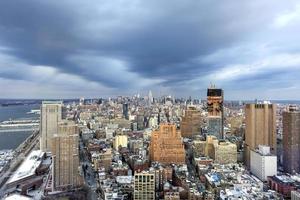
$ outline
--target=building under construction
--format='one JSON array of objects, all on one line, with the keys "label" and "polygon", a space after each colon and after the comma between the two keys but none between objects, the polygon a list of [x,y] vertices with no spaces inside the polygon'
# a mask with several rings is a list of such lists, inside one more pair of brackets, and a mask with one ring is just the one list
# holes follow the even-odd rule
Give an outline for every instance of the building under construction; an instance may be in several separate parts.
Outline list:
[{"label": "building under construction", "polygon": [[224,138],[223,129],[224,118],[223,107],[223,103],[224,99],[223,90],[221,89],[217,89],[212,85],[207,91],[207,109],[208,113],[207,124],[207,134],[216,136],[219,140]]}]

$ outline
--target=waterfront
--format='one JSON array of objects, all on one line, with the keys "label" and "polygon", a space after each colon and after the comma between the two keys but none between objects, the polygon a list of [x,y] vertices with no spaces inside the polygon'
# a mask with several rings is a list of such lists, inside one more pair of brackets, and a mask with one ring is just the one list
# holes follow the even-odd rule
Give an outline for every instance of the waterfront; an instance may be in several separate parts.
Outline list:
[{"label": "waterfront", "polygon": [[[11,120],[22,119],[38,119],[40,115],[34,114],[33,113],[27,114],[33,109],[39,109],[39,105],[37,104],[33,104],[35,105],[17,105],[4,107],[0,107],[0,122],[3,121],[13,119]],[[24,141],[28,136],[32,134],[32,131],[21,131],[11,132],[7,131],[9,132],[0,132],[0,150],[9,149],[14,149]]]}]

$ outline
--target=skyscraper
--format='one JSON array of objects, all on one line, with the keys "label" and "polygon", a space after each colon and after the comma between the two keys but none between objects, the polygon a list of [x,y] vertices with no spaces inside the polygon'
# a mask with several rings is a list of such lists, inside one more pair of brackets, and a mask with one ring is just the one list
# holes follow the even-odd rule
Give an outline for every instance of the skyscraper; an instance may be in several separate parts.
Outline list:
[{"label": "skyscraper", "polygon": [[134,178],[134,200],[154,200],[155,198],[155,174],[152,172],[144,172],[146,171],[139,173],[135,173]]},{"label": "skyscraper", "polygon": [[52,141],[52,160],[53,164],[52,169],[52,178],[53,176],[52,186],[53,190],[63,190],[71,188],[81,186],[82,180],[79,174],[80,165],[79,164],[79,148],[78,150],[79,142],[78,140],[79,136],[79,130],[77,125],[72,121],[68,121],[66,120],[59,123],[58,128],[58,133],[53,136]]},{"label": "skyscraper", "polygon": [[222,89],[216,89],[215,86],[211,86],[207,91],[207,104],[208,114],[207,123],[208,125],[207,130],[207,134],[210,135],[215,135],[218,139],[222,139],[224,138],[223,129],[223,120],[224,122],[223,115],[224,115],[223,110],[223,102],[224,98],[223,91]]},{"label": "skyscraper", "polygon": [[250,104],[246,104],[245,111],[246,118],[245,145],[245,163],[247,167],[250,167],[250,151],[258,148],[258,145],[263,145],[270,146],[271,153],[276,155],[276,105],[266,102],[264,103]]},{"label": "skyscraper", "polygon": [[150,106],[153,102],[153,96],[151,90],[150,89],[148,96],[149,104]]},{"label": "skyscraper", "polygon": [[161,123],[159,131],[154,131],[151,136],[150,147],[150,157],[151,161],[156,161],[165,164],[170,164],[172,163],[181,164],[185,163],[185,152],[181,135],[176,129],[176,126],[173,124],[162,124]]},{"label": "skyscraper", "polygon": [[190,106],[186,109],[185,114],[182,118],[181,124],[180,129],[181,127],[181,133],[182,137],[190,137],[197,134],[200,134],[201,130],[201,115],[200,111],[195,108],[197,107],[191,106]]},{"label": "skyscraper", "polygon": [[41,134],[40,143],[40,149],[45,152],[47,152],[51,151],[51,140],[54,134],[56,134],[58,130],[58,124],[62,119],[62,105],[63,105],[61,101],[43,101],[41,106],[40,125],[40,136]]},{"label": "skyscraper", "polygon": [[129,112],[128,104],[127,103],[123,103],[123,117],[128,120],[129,118],[129,117],[128,110]]},{"label": "skyscraper", "polygon": [[288,110],[288,111],[283,112],[283,166],[285,171],[292,174],[293,173],[300,173],[300,113],[298,109],[294,106],[290,106]]}]

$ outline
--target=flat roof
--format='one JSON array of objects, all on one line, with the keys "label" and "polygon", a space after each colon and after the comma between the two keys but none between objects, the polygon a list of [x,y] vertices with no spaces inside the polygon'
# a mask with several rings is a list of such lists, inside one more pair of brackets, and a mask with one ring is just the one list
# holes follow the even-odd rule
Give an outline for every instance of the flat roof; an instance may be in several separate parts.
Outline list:
[{"label": "flat roof", "polygon": [[42,159],[41,159],[44,153],[40,150],[35,150],[31,152],[22,163],[14,173],[12,177],[8,180],[7,184],[26,178],[35,174],[35,170],[38,168],[42,161]]},{"label": "flat roof", "polygon": [[123,184],[130,184],[132,182],[133,178],[133,176],[117,176],[116,179],[117,182]]},{"label": "flat roof", "polygon": [[28,197],[18,194],[13,194],[9,196],[4,199],[5,200],[30,200],[33,198]]}]

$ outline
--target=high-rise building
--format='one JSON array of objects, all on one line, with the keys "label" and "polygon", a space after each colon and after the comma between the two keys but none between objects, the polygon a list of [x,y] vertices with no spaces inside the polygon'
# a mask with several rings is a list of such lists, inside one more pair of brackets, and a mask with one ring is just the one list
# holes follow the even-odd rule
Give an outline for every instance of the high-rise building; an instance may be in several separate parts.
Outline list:
[{"label": "high-rise building", "polygon": [[150,89],[148,96],[149,104],[150,106],[153,102],[153,98],[152,91]]},{"label": "high-rise building", "polygon": [[250,167],[250,151],[258,148],[258,145],[263,145],[270,146],[271,150],[271,153],[276,155],[276,105],[268,102],[263,102],[265,103],[246,104],[245,111],[246,118],[245,123],[246,121],[245,142],[245,163],[248,168]]},{"label": "high-rise building", "polygon": [[58,124],[62,119],[62,105],[63,105],[61,101],[43,101],[41,106],[40,125],[40,136],[41,134],[40,143],[40,149],[45,152],[47,152],[51,151],[51,140],[54,134],[57,134],[58,130]]},{"label": "high-rise building", "polygon": [[254,150],[251,150],[250,157],[251,155],[250,164],[250,169],[253,174],[262,181],[266,181],[268,176],[272,176],[277,175],[277,156],[271,154],[270,152],[270,148],[269,146],[259,145],[258,149]]},{"label": "high-rise building", "polygon": [[192,136],[197,134],[199,135],[201,131],[201,115],[200,111],[195,108],[197,107],[191,106],[190,106],[186,109],[185,114],[182,118],[181,124],[180,129],[181,127],[181,133],[182,137],[192,137]]},{"label": "high-rise building", "polygon": [[139,130],[143,130],[145,127],[145,117],[143,113],[141,113],[136,116],[137,128]]},{"label": "high-rise building", "polygon": [[123,105],[123,117],[128,120],[129,118],[129,113],[128,115],[129,110],[128,105],[129,104],[125,103]]},{"label": "high-rise building", "polygon": [[180,133],[176,130],[176,126],[173,124],[161,124],[159,130],[152,132],[150,146],[150,157],[151,161],[156,161],[165,164],[170,164],[172,163],[181,164],[185,163],[185,152],[183,144],[183,140]]},{"label": "high-rise building", "polygon": [[223,138],[222,133],[223,129],[223,125],[221,124],[223,124],[222,117],[218,116],[208,116],[207,119],[207,135],[213,135],[217,137],[218,139],[222,139]]},{"label": "high-rise building", "polygon": [[283,112],[283,166],[285,171],[292,174],[295,173],[300,173],[300,113],[295,106],[290,106],[288,111]]},{"label": "high-rise building", "polygon": [[223,123],[224,119],[223,118],[224,114],[223,107],[224,96],[223,91],[222,89],[217,89],[213,86],[211,86],[207,91],[207,102],[208,116],[207,123],[208,121],[208,126],[207,131],[208,129],[208,135],[215,135],[218,139],[222,139],[224,138],[223,129]]},{"label": "high-rise building", "polygon": [[152,172],[146,172],[144,171],[140,173],[135,173],[134,178],[134,200],[155,200],[155,174]]},{"label": "high-rise building", "polygon": [[78,140],[79,136],[79,130],[77,125],[72,121],[68,121],[66,120],[59,123],[58,128],[58,133],[53,136],[52,141],[52,160],[53,164],[52,171],[52,178],[53,176],[52,186],[53,190],[64,190],[80,186],[82,184],[82,180],[79,174],[80,167],[79,162],[79,148],[78,150],[79,142]]}]

